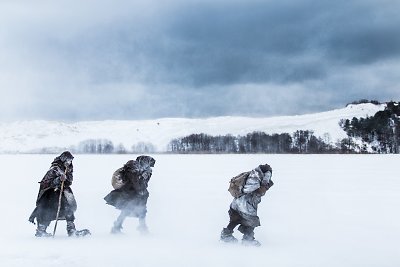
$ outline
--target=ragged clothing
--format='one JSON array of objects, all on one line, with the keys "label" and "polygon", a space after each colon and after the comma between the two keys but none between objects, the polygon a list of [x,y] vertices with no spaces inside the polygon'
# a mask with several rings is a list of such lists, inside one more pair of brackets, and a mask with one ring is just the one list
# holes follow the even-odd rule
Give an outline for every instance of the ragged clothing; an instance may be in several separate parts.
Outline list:
[{"label": "ragged clothing", "polygon": [[260,226],[260,221],[257,215],[258,204],[261,202],[261,198],[265,193],[273,184],[272,179],[271,181],[272,170],[270,171],[263,172],[259,166],[251,171],[248,177],[242,190],[244,194],[238,198],[234,198],[230,206],[230,208],[237,212],[243,219],[242,224],[254,227]]},{"label": "ragged clothing", "polygon": [[147,200],[149,196],[149,193],[147,189],[149,181],[152,175],[152,168],[156,162],[151,156],[140,156],[135,160],[131,160],[126,163],[121,170],[122,176],[122,181],[123,185],[119,188],[112,191],[104,198],[107,204],[111,205],[118,209],[124,211],[125,215],[141,218],[145,218],[147,211]]},{"label": "ragged clothing", "polygon": [[61,205],[59,217],[60,220],[65,220],[74,221],[74,213],[77,209],[77,204],[71,188],[70,187],[73,181],[73,166],[71,162],[66,168],[64,160],[57,156],[52,163],[50,168],[40,182],[40,186],[36,202],[36,206],[29,218],[29,221],[34,223],[35,218],[40,224],[48,225],[51,221],[56,219],[61,185],[61,176],[66,175],[61,201]]}]

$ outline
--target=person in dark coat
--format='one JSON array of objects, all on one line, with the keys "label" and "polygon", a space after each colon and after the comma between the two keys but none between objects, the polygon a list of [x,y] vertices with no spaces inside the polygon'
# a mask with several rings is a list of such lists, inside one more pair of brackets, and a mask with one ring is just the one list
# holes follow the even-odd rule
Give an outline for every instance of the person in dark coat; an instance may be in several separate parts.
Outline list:
[{"label": "person in dark coat", "polygon": [[74,214],[77,209],[77,204],[73,193],[71,187],[73,180],[73,166],[72,161],[74,157],[72,155],[69,151],[65,151],[60,156],[56,157],[52,163],[50,168],[40,182],[39,191],[36,202],[36,207],[30,216],[29,221],[33,223],[37,222],[36,237],[45,237],[52,236],[52,234],[45,232],[51,221],[56,220],[60,194],[61,184],[64,182],[63,192],[62,193],[60,210],[58,220],[66,220],[67,224],[67,230],[68,236],[81,236],[90,234],[89,230],[85,229],[80,231],[76,230],[74,222],[75,218]]},{"label": "person in dark coat", "polygon": [[237,239],[232,235],[235,227],[239,225],[238,229],[243,235],[242,244],[247,245],[259,246],[261,245],[259,241],[255,240],[254,235],[254,228],[260,226],[260,220],[257,214],[258,205],[261,201],[261,197],[265,195],[266,191],[274,184],[271,179],[272,173],[272,169],[269,164],[260,165],[251,171],[248,176],[243,187],[241,196],[234,198],[230,206],[229,212],[230,221],[226,228],[223,228],[221,233],[220,240],[226,242],[237,242]]},{"label": "person in dark coat", "polygon": [[148,231],[145,218],[147,213],[147,202],[149,195],[147,188],[152,172],[151,167],[154,167],[155,161],[151,156],[139,156],[134,160],[130,160],[121,168],[114,172],[112,182],[112,184],[115,189],[108,194],[104,199],[108,205],[113,206],[122,211],[112,227],[111,233],[121,233],[122,225],[126,217],[135,217],[139,219],[139,223],[138,230],[142,233],[147,233]]}]

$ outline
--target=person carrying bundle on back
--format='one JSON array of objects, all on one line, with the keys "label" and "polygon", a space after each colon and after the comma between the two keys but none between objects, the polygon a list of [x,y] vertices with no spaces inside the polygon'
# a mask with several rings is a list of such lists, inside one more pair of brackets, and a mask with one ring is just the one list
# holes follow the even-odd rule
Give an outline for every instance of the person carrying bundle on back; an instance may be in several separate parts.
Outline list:
[{"label": "person carrying bundle on back", "polygon": [[151,167],[154,167],[155,161],[151,156],[139,156],[134,160],[130,160],[122,167],[115,171],[112,177],[112,185],[114,189],[103,199],[107,202],[105,203],[113,206],[121,211],[110,232],[114,234],[121,233],[122,225],[126,217],[135,217],[139,218],[139,223],[138,230],[145,235],[148,231],[145,219],[147,212],[147,200],[149,196],[149,193],[147,189],[150,178],[152,174],[152,170]]},{"label": "person carrying bundle on back", "polygon": [[234,198],[230,206],[229,212],[230,221],[226,228],[223,228],[220,237],[221,242],[234,243],[238,241],[232,234],[234,229],[237,225],[240,225],[238,229],[243,235],[242,244],[245,245],[261,246],[260,242],[254,238],[254,231],[255,227],[260,226],[260,220],[257,214],[258,205],[261,201],[261,197],[265,195],[266,191],[274,184],[271,179],[272,175],[272,168],[267,164],[261,165],[250,171],[242,173],[236,176],[231,179],[229,188],[228,190]]}]

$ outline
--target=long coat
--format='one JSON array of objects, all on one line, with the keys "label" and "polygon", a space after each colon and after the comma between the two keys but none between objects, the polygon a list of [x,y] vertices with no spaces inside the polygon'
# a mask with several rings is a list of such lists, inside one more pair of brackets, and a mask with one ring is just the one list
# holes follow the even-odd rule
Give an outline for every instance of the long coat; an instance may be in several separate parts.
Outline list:
[{"label": "long coat", "polygon": [[50,168],[40,182],[40,186],[36,202],[36,207],[30,216],[29,221],[33,223],[35,218],[40,223],[47,224],[51,221],[56,219],[57,212],[60,193],[61,183],[60,177],[64,174],[66,174],[66,178],[62,195],[60,212],[59,217],[60,220],[68,219],[74,221],[74,213],[78,207],[72,191],[71,186],[73,179],[73,166],[72,164],[66,169],[63,163],[60,159],[56,158],[52,163]]},{"label": "long coat", "polygon": [[251,171],[249,175],[243,188],[243,195],[237,198],[234,198],[232,202],[230,207],[237,212],[240,216],[243,224],[248,226],[255,227],[260,226],[260,220],[257,215],[258,205],[261,201],[261,198],[265,193],[273,184],[271,176],[265,175],[261,170],[259,166]]},{"label": "long coat", "polygon": [[149,193],[147,189],[150,178],[152,174],[151,163],[151,159],[154,163],[154,159],[146,156],[144,160],[128,161],[124,166],[122,170],[122,174],[123,186],[110,192],[104,199],[108,205],[114,206],[116,208],[125,212],[129,216],[143,218],[146,216],[147,210],[147,200],[149,196]]}]

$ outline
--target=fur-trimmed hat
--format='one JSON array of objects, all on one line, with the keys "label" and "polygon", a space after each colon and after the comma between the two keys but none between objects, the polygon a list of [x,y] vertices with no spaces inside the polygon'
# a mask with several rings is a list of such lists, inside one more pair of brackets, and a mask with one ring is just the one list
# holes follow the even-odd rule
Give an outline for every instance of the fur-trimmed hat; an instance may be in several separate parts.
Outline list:
[{"label": "fur-trimmed hat", "polygon": [[72,154],[68,151],[64,151],[64,153],[63,151],[59,157],[59,159],[63,162],[67,161],[69,159],[73,160],[72,159],[74,158]]},{"label": "fur-trimmed hat", "polygon": [[266,173],[268,171],[272,172],[272,169],[270,165],[266,164],[262,165],[259,165],[259,167],[263,173]]}]

